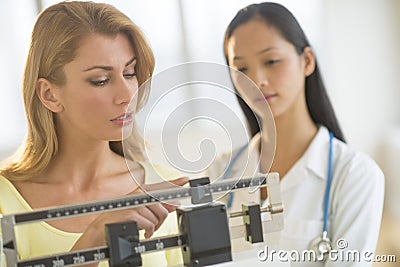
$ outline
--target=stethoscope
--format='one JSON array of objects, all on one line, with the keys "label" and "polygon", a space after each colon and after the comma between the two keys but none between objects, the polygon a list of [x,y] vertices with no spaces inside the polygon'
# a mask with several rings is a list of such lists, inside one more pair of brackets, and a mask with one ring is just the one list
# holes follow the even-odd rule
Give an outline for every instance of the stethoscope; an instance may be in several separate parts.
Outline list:
[{"label": "stethoscope", "polygon": [[[328,236],[328,220],[329,212],[330,196],[330,192],[332,177],[333,146],[332,143],[334,136],[332,132],[329,132],[329,146],[328,165],[328,169],[326,187],[324,199],[323,212],[323,227],[322,234],[313,240],[310,244],[310,248],[319,256],[324,256],[332,250],[332,243]],[[231,174],[234,165],[240,156],[245,150],[248,146],[248,143],[239,149],[239,150],[229,163],[222,177],[225,179]],[[233,199],[233,193],[229,193],[228,197],[227,206],[229,209],[232,205]]]},{"label": "stethoscope", "polygon": [[330,196],[330,192],[332,177],[333,145],[332,147],[333,133],[329,131],[329,144],[330,142],[329,151],[328,168],[326,188],[325,192],[324,203],[323,227],[322,235],[314,239],[310,244],[310,249],[316,252],[316,254],[320,257],[322,256],[324,260],[327,254],[332,250],[332,243],[328,236],[328,220],[329,212]]}]

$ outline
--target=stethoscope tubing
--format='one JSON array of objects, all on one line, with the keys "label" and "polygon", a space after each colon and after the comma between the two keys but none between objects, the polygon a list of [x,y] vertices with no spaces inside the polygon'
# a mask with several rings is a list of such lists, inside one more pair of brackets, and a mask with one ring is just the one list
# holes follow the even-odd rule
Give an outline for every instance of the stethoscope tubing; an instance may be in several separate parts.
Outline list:
[{"label": "stethoscope tubing", "polygon": [[332,146],[333,138],[333,133],[329,131],[329,150],[328,167],[327,180],[325,193],[324,202],[324,206],[323,227],[323,232],[327,232],[328,230],[328,220],[329,212],[330,196],[332,177],[332,172],[333,152],[333,144]]}]

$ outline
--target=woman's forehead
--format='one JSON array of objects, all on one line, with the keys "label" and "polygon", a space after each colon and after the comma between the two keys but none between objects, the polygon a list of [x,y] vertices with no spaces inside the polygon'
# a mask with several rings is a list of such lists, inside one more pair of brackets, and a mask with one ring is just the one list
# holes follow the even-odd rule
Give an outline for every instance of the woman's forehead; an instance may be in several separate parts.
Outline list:
[{"label": "woman's forehead", "polygon": [[135,52],[132,44],[126,35],[122,34],[118,34],[115,36],[111,36],[100,34],[94,33],[96,34],[91,34],[82,39],[79,47],[78,47],[74,61],[81,62],[83,65],[86,62],[97,62],[100,64],[119,64],[122,62],[124,64],[130,60],[135,56]]},{"label": "woman's forehead", "polygon": [[274,48],[279,48],[283,46],[287,42],[276,28],[269,25],[264,21],[258,20],[251,20],[237,27],[233,32],[231,36],[228,41],[227,50],[229,56],[236,56],[240,57],[245,56],[249,54],[261,53],[267,49]]}]

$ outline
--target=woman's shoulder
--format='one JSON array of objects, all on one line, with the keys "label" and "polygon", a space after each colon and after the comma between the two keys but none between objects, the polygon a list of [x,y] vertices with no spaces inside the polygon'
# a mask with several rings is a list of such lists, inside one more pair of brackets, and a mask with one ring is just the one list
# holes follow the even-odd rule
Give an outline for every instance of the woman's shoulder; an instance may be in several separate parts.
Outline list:
[{"label": "woman's shoulder", "polygon": [[12,183],[7,178],[2,175],[0,175],[0,209],[1,213],[6,214],[21,212],[30,211],[31,209],[30,207]]},{"label": "woman's shoulder", "polygon": [[9,179],[8,179],[4,176],[0,174],[0,202],[3,198],[3,196],[14,195],[18,192],[17,191],[16,189]]},{"label": "woman's shoulder", "polygon": [[369,183],[384,183],[384,175],[381,169],[374,159],[373,159],[368,155],[339,140],[335,140],[334,145],[334,149],[336,150],[335,157],[335,170],[337,174],[345,177],[349,180],[355,180],[353,181],[362,184]]}]

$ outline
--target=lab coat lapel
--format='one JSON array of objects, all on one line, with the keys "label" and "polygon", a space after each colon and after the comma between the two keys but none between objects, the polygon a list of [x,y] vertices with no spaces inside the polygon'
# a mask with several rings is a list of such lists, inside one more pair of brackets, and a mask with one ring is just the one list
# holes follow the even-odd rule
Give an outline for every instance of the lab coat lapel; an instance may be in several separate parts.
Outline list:
[{"label": "lab coat lapel", "polygon": [[320,127],[316,135],[303,155],[292,167],[285,176],[281,180],[281,192],[284,192],[300,184],[306,178],[310,176],[314,176],[322,179],[326,179],[328,157],[329,145],[329,139],[328,130],[324,126],[320,126]]}]

